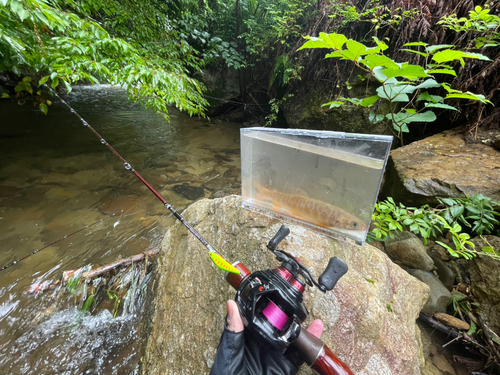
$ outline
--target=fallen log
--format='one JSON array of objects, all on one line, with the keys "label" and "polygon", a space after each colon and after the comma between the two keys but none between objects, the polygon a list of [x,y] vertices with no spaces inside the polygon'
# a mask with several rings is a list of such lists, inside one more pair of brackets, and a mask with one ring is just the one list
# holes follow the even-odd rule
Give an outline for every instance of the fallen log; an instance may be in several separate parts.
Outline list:
[{"label": "fallen log", "polygon": [[[127,267],[133,263],[139,262],[150,257],[156,256],[161,251],[158,247],[139,254],[123,259],[114,262],[82,273],[79,280],[88,280],[105,274],[113,270],[120,268]],[[62,277],[57,281],[53,283],[47,282],[32,285],[23,292],[25,295],[31,295],[46,291],[52,290],[59,286],[67,284],[71,277],[78,273],[82,269],[78,269],[74,270],[68,270],[64,271]]]}]

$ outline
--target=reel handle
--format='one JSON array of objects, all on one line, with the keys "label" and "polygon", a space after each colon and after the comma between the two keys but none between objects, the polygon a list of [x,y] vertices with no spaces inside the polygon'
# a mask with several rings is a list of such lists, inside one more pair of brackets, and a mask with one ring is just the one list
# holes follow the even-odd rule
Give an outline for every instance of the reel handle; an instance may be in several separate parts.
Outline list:
[{"label": "reel handle", "polygon": [[292,344],[298,349],[306,363],[320,375],[354,375],[354,374],[345,363],[344,363],[337,357],[333,353],[322,340],[318,338],[304,329],[302,329],[297,339]]},{"label": "reel handle", "polygon": [[325,270],[318,279],[319,285],[327,291],[331,291],[335,286],[338,281],[348,270],[348,266],[340,259],[336,257],[331,257]]},{"label": "reel handle", "polygon": [[276,234],[269,242],[267,246],[268,249],[274,252],[276,248],[279,244],[290,232],[289,228],[284,225],[282,225]]}]

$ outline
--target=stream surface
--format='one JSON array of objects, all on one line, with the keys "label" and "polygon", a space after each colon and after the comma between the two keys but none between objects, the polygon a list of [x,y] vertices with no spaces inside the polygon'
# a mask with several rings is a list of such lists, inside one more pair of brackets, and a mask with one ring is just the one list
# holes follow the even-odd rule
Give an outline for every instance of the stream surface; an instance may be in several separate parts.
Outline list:
[{"label": "stream surface", "polygon": [[[21,107],[13,100],[2,99],[0,107],[0,268],[56,241],[60,241],[0,273],[0,374],[138,374],[141,346],[140,326],[145,317],[142,300],[126,313],[114,318],[109,308],[104,307],[92,313],[82,313],[78,308],[78,302],[70,295],[56,305],[50,292],[35,297],[23,295],[23,291],[34,283],[59,279],[64,270],[76,269],[89,264],[103,265],[159,246],[165,231],[175,220],[161,203],[88,129],[55,98],[46,117],[28,102]],[[129,102],[123,90],[106,85],[77,87],[64,99],[171,204],[180,212],[197,199],[217,197],[240,192],[239,124],[217,123],[191,118],[172,109],[169,124],[162,116]]]}]

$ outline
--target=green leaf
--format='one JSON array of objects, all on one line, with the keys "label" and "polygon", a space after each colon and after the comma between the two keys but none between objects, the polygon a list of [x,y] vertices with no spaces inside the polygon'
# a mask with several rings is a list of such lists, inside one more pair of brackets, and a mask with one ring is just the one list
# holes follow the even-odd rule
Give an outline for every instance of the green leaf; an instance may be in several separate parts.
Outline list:
[{"label": "green leaf", "polygon": [[441,84],[440,84],[435,80],[431,78],[426,80],[420,84],[416,86],[417,89],[430,88],[441,87]]},{"label": "green leaf", "polygon": [[329,109],[336,108],[341,106],[345,104],[344,102],[340,101],[333,101],[324,104],[321,106],[329,106]]},{"label": "green leaf", "polygon": [[329,53],[325,55],[325,58],[342,57],[343,57],[343,54],[342,53],[338,51],[334,51],[334,52]]},{"label": "green leaf", "polygon": [[40,78],[39,85],[40,86],[47,82],[49,78],[49,76],[44,76],[41,80]]},{"label": "green leaf", "polygon": [[42,111],[46,116],[48,112],[48,108],[46,104],[44,103],[40,103],[40,105],[39,106],[41,111]]},{"label": "green leaf", "polygon": [[455,205],[450,208],[450,212],[451,214],[454,218],[458,218],[459,216],[463,214],[464,210],[464,207],[461,205]]},{"label": "green leaf", "polygon": [[361,43],[351,39],[349,39],[346,44],[347,50],[352,53],[354,59],[358,60],[356,59],[360,56],[367,54],[367,47]]},{"label": "green leaf", "polygon": [[[377,92],[381,98],[389,100],[393,102],[408,102],[409,100],[409,98],[407,94],[403,93],[395,94],[394,96],[390,96],[388,97],[383,90],[383,87],[379,87],[377,90]],[[393,94],[391,91],[390,94]]]},{"label": "green leaf", "polygon": [[385,42],[381,41],[376,37],[373,37],[373,39],[376,43],[380,50],[381,51],[383,51],[389,48],[387,44]]},{"label": "green leaf", "polygon": [[486,61],[491,61],[491,59],[486,56],[479,53],[465,52],[464,55],[465,58],[472,58],[481,60]]},{"label": "green leaf", "polygon": [[466,99],[480,101],[484,103],[492,104],[491,101],[487,100],[483,95],[470,93],[471,92],[466,92],[464,93],[451,93],[446,95],[444,99]]},{"label": "green leaf", "polygon": [[337,50],[341,50],[344,44],[346,43],[347,39],[345,36],[346,35],[333,33],[332,34],[320,33],[319,36],[329,47]]},{"label": "green leaf", "polygon": [[[408,124],[412,122],[432,122],[436,120],[436,115],[431,111],[427,111],[422,113],[416,113],[400,112],[394,115],[394,120],[398,123],[403,123]],[[390,118],[391,114],[388,114],[387,117]]]},{"label": "green leaf", "polygon": [[402,46],[406,46],[404,47],[408,46],[427,46],[427,43],[421,42],[409,42],[411,43],[407,43]]},{"label": "green leaf", "polygon": [[428,108],[439,108],[453,110],[458,111],[458,109],[457,108],[446,104],[440,103],[425,103],[425,107]]},{"label": "green leaf", "polygon": [[85,312],[89,310],[94,300],[94,295],[90,295],[85,302],[81,310]]},{"label": "green leaf", "polygon": [[429,54],[422,52],[410,49],[401,49],[401,51],[404,51],[413,53],[418,54],[422,56],[427,58],[429,55]]},{"label": "green leaf", "polygon": [[374,124],[378,123],[384,119],[385,117],[384,115],[376,114],[372,112],[370,112],[369,115],[369,121]]},{"label": "green leaf", "polygon": [[445,198],[441,200],[443,201],[442,202],[447,205],[450,206],[454,206],[457,202],[454,200],[450,198]]},{"label": "green leaf", "polygon": [[10,97],[9,94],[5,93],[2,93],[2,96],[0,97],[5,98],[9,98]]},{"label": "green leaf", "polygon": [[437,73],[440,74],[447,74],[455,76],[457,75],[455,71],[451,69],[431,69],[427,71],[428,73],[433,74]]},{"label": "green leaf", "polygon": [[51,87],[54,89],[58,86],[59,82],[59,78],[57,77],[56,77],[52,79]]},{"label": "green leaf", "polygon": [[473,320],[471,320],[470,323],[470,328],[467,333],[468,336],[470,336],[477,332],[477,327]]},{"label": "green leaf", "polygon": [[441,45],[435,45],[427,46],[426,49],[427,52],[432,53],[435,51],[446,48],[451,48],[455,46],[453,45],[448,45],[445,44]]},{"label": "green leaf", "polygon": [[361,101],[360,105],[364,107],[369,107],[371,106],[379,100],[381,98],[377,95],[376,95],[369,97],[365,98]]},{"label": "green leaf", "polygon": [[458,253],[449,246],[444,243],[439,241],[434,241],[438,244],[448,250],[449,253],[453,256],[458,258],[459,257]]},{"label": "green leaf", "polygon": [[396,69],[388,68],[383,70],[382,73],[386,75],[388,78],[395,77],[403,77],[412,80],[410,79],[429,77],[429,75],[425,71],[423,67],[418,65],[412,65],[406,64],[400,69]]},{"label": "green leaf", "polygon": [[[369,55],[364,59],[359,61],[362,63],[367,67],[370,69],[372,69],[378,66],[396,69],[399,69],[399,66],[391,59],[384,55]],[[386,77],[385,76],[384,80],[388,78]]]},{"label": "green leaf", "polygon": [[465,64],[465,63],[463,59],[464,55],[464,52],[460,51],[451,50],[447,50],[438,52],[437,53],[433,55],[432,60],[436,61],[437,63],[441,63],[450,61],[459,60],[463,68]]},{"label": "green leaf", "polygon": [[403,84],[399,85],[391,84],[385,84],[377,88],[377,93],[379,97],[385,99],[390,100],[394,102],[405,102],[409,101],[409,97],[408,97],[407,93],[413,93],[416,89],[414,85],[408,84]]},{"label": "green leaf", "polygon": [[439,102],[443,100],[443,98],[444,97],[431,95],[427,92],[422,92],[424,93],[420,93],[417,98],[417,101],[426,100],[424,101],[435,102],[433,103]]}]

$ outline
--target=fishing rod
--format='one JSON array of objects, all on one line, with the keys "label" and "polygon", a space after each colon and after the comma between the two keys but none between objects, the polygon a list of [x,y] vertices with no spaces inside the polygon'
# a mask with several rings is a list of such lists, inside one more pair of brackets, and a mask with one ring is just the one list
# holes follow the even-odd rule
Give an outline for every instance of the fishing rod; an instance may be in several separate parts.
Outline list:
[{"label": "fishing rod", "polygon": [[94,225],[106,219],[107,218],[103,218],[74,232],[68,235],[66,235],[59,239],[41,248],[36,250],[29,254],[25,256],[24,257],[10,263],[1,268],[0,267],[0,272],[12,266],[33,255],[49,247],[54,245],[63,240],[93,226]]},{"label": "fishing rod", "polygon": [[62,98],[57,93],[55,90],[51,90],[45,83],[44,86],[56,96],[81,122],[87,128],[99,139],[101,144],[105,145],[111,152],[121,160],[125,168],[134,174],[162,203],[189,231],[207,248],[209,256],[215,265],[220,269],[227,272],[239,274],[239,271],[223,258],[221,254],[190,225],[159,193],[134,169],[110,144],[74,109]]},{"label": "fishing rod", "polygon": [[123,163],[125,168],[133,173],[194,236],[207,248],[210,258],[217,267],[226,272],[226,281],[237,291],[235,299],[246,328],[261,339],[262,346],[283,352],[290,346],[296,348],[302,359],[320,375],[354,375],[348,366],[333,354],[323,341],[305,330],[302,326],[309,314],[303,302],[303,296],[306,286],[315,286],[324,293],[333,289],[339,279],[347,272],[348,268],[339,258],[332,257],[324,271],[316,281],[310,271],[297,259],[284,251],[276,250],[277,245],[291,232],[284,225],[269,242],[267,248],[275,255],[281,266],[271,270],[251,272],[240,262],[236,262],[232,265],[227,262],[216,249],[197,232],[150,184],[115,150],[65,101],[54,91],[55,96],[74,114],[79,118],[83,125],[95,134],[103,145],[107,146]]}]

